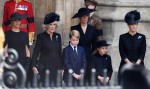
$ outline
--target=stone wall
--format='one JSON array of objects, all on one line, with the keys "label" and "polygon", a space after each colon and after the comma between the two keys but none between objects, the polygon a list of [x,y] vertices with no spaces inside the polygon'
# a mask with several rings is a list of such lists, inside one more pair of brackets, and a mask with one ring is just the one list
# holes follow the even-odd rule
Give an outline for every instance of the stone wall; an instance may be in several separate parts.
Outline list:
[{"label": "stone wall", "polygon": [[147,50],[145,58],[145,61],[146,67],[150,69],[150,59],[149,61],[150,54],[150,50],[149,52],[150,46],[150,30],[149,32],[150,26],[150,17],[149,19],[150,13],[150,1],[148,0],[135,0],[137,1],[131,0],[98,0],[99,4],[99,6],[97,8],[97,13],[103,20],[104,29],[104,34],[105,38],[108,42],[112,44],[109,48],[110,55],[112,56],[113,64],[114,69],[118,69],[121,58],[120,57],[118,48],[119,36],[124,33],[128,32],[129,30],[126,23],[124,21],[124,17],[126,13],[132,10],[136,10],[140,12],[141,14],[141,21],[139,22],[138,31],[139,32],[146,35],[147,46]]}]

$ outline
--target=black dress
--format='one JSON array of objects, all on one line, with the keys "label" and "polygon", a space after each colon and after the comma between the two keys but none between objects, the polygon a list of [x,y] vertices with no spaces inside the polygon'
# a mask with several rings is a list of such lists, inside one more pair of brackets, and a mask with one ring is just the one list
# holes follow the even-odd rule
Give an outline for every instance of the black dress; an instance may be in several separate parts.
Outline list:
[{"label": "black dress", "polygon": [[26,44],[29,48],[29,41],[28,34],[22,31],[18,32],[14,32],[11,30],[6,32],[5,33],[5,39],[4,48],[8,43],[8,48],[12,48],[16,50],[17,51],[19,56],[18,60],[23,66],[24,67],[25,67],[26,55],[26,50],[25,46]]},{"label": "black dress", "polygon": [[32,60],[32,67],[36,67],[36,61],[39,55],[40,55],[39,59],[39,63],[44,67],[40,70],[38,70],[40,73],[41,78],[40,79],[43,84],[46,84],[44,83],[45,79],[45,70],[48,69],[50,70],[50,83],[54,82],[52,83],[56,84],[57,70],[62,68],[62,51],[61,42],[61,38],[60,34],[56,33],[53,33],[52,39],[51,41],[50,35],[46,32],[42,32],[44,33],[38,34],[37,39],[33,53]]},{"label": "black dress", "polygon": [[104,76],[103,70],[106,69],[107,69],[107,78],[108,76],[111,80],[112,72],[113,72],[111,58],[110,56],[106,55],[101,56],[101,55],[97,53],[98,54],[93,55],[92,58],[91,62],[92,66],[92,68],[95,68],[96,70],[96,80],[99,81],[97,77],[100,75],[101,77],[105,77]]},{"label": "black dress", "polygon": [[96,28],[94,26],[88,25],[87,26],[86,32],[85,35],[81,27],[81,24],[77,24],[79,25],[73,26],[72,25],[71,30],[75,30],[79,31],[80,35],[79,44],[78,45],[84,48],[87,62],[87,66],[85,76],[85,80],[88,80],[89,84],[90,82],[90,77],[91,75],[89,74],[91,73],[90,69],[91,71],[90,66],[91,55],[93,51],[96,47],[95,47],[97,39]]},{"label": "black dress", "polygon": [[[136,63],[139,58],[142,62],[141,61],[140,65],[144,66],[144,60],[146,49],[146,40],[145,35],[138,33],[137,33],[134,35],[133,36],[128,33],[126,33],[121,35],[120,34],[119,45],[119,50],[121,58],[122,59],[120,64],[119,71],[119,77],[120,75],[120,71],[124,64],[126,64],[124,61],[124,59],[128,58],[130,62],[131,61],[132,63]],[[120,76],[119,79],[120,81]]]},{"label": "black dress", "polygon": [[[22,31],[18,32],[14,32],[11,30],[6,32],[5,33],[5,39],[4,48],[8,43],[8,49],[11,48],[15,49],[17,52],[19,56],[18,60],[16,61],[19,62],[27,71],[27,67],[26,63],[28,62],[26,58],[26,46],[25,48],[26,44],[29,48],[29,41],[28,34]],[[22,78],[22,72],[21,72],[22,70],[18,68],[8,69],[7,67],[5,68],[4,69],[4,77],[6,72],[7,74],[8,70],[10,73],[10,71],[16,74],[17,78],[18,78],[16,83],[15,83],[12,85],[8,85],[6,86],[10,88],[14,88],[18,85],[19,87],[22,81],[23,76]]]}]

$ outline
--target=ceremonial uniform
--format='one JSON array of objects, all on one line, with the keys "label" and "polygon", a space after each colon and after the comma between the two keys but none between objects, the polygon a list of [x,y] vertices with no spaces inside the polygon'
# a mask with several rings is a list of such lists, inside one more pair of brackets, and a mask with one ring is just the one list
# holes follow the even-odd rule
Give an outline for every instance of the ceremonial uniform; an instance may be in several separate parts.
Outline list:
[{"label": "ceremonial uniform", "polygon": [[22,19],[21,22],[20,30],[28,33],[34,32],[35,33],[34,19],[33,15],[32,4],[30,2],[22,0],[19,0],[21,1],[17,3],[13,0],[9,0],[11,1],[7,1],[4,6],[3,22],[2,26],[4,31],[4,32],[8,31],[12,29],[12,26],[10,25],[7,26],[7,24],[5,22],[10,19],[11,14],[15,12],[17,12],[22,15],[24,14],[28,14],[29,15],[27,19]]},{"label": "ceremonial uniform", "polygon": [[[102,23],[102,19],[93,12],[94,13],[90,13],[90,17],[88,23],[90,25],[95,26],[97,30],[96,29],[97,33],[97,37],[98,41],[105,39],[103,37],[103,29],[102,31],[103,28]],[[87,7],[91,5],[96,7],[94,9],[95,10],[97,5],[98,5],[98,2],[95,0],[84,0],[85,2],[85,6],[90,9],[92,9],[94,8],[92,8]]]}]

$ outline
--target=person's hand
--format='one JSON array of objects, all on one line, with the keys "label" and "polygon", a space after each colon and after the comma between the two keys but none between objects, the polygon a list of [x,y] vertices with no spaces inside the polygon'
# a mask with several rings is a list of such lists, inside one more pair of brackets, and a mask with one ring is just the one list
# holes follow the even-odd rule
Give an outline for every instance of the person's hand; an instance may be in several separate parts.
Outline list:
[{"label": "person's hand", "polygon": [[104,82],[104,77],[98,76],[98,78],[103,84]]},{"label": "person's hand", "polygon": [[39,73],[36,67],[33,67],[32,70],[36,73],[38,74]]},{"label": "person's hand", "polygon": [[128,61],[130,60],[126,58],[124,61],[128,64],[132,64],[132,62]]},{"label": "person's hand", "polygon": [[74,73],[73,76],[75,78],[78,80],[79,80],[81,76],[77,74]]},{"label": "person's hand", "polygon": [[139,58],[136,63],[138,66],[141,62],[141,60]]},{"label": "person's hand", "polygon": [[79,81],[82,77],[82,74],[78,75],[78,79]]},{"label": "person's hand", "polygon": [[61,69],[61,77],[63,78],[64,71],[65,70]]},{"label": "person's hand", "polygon": [[108,83],[110,78],[108,76],[106,79],[106,83]]}]

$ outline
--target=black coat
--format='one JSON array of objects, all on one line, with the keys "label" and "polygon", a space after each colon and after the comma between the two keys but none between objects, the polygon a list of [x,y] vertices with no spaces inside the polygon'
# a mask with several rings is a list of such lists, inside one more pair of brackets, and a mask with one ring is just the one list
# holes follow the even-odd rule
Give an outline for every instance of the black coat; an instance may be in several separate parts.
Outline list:
[{"label": "black coat", "polygon": [[121,68],[126,64],[124,60],[124,59],[128,58],[130,62],[131,61],[132,63],[136,63],[139,58],[142,62],[141,61],[140,65],[144,66],[144,60],[146,49],[146,40],[145,35],[138,33],[137,33],[134,35],[133,36],[128,33],[127,33],[120,35],[119,44],[119,50],[121,58],[122,59],[119,67],[118,76],[118,81],[120,85],[121,79],[121,74],[120,76]]},{"label": "black coat", "polygon": [[124,33],[126,34],[122,34],[120,37],[119,42],[119,50],[122,61],[121,59],[120,69],[124,64],[126,64],[124,61],[124,59],[128,58],[130,62],[131,61],[132,63],[136,63],[138,59],[142,60],[141,64],[139,64],[144,66],[144,60],[146,49],[146,40],[145,35],[138,33],[137,33],[134,35],[133,36],[128,33]]},{"label": "black coat", "polygon": [[103,70],[106,69],[107,69],[107,77],[111,78],[113,70],[112,67],[111,57],[107,55],[105,55],[101,56],[101,55],[97,53],[98,54],[93,55],[92,58],[91,63],[91,67],[96,69],[96,78],[100,75],[102,77],[104,77],[103,73],[104,75]]},{"label": "black coat", "polygon": [[96,28],[94,26],[88,25],[87,26],[86,33],[84,34],[83,30],[82,32],[81,24],[77,24],[79,25],[73,26],[72,25],[71,30],[75,30],[79,31],[80,35],[79,45],[78,43],[78,45],[84,48],[87,60],[87,62],[89,62],[91,58],[91,54],[92,52],[95,48],[97,38],[96,33]]},{"label": "black coat", "polygon": [[45,70],[48,69],[50,70],[50,79],[55,82],[56,82],[57,70],[62,68],[62,52],[61,48],[62,50],[61,43],[61,38],[60,34],[56,33],[53,33],[52,40],[50,39],[50,35],[46,32],[42,32],[44,33],[38,34],[37,39],[33,53],[32,61],[33,59],[32,66],[35,67],[36,65],[36,61],[39,55],[40,55],[39,59],[39,63],[43,66],[42,72],[41,70],[40,73],[42,81],[44,81],[45,77]]}]

